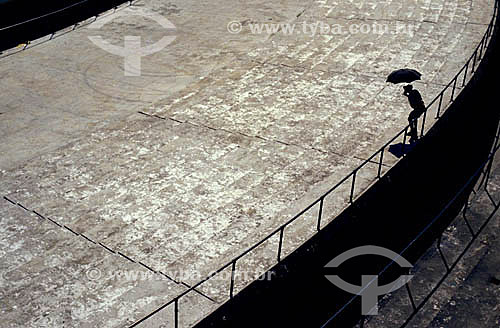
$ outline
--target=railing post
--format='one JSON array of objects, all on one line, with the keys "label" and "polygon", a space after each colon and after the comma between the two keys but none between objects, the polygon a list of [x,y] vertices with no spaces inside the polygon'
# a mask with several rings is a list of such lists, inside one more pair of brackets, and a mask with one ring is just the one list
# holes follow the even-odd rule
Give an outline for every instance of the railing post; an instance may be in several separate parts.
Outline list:
[{"label": "railing post", "polygon": [[230,291],[230,299],[232,299],[234,295],[234,289],[235,275],[236,265],[236,261],[235,259],[232,263],[231,274]]},{"label": "railing post", "polygon": [[439,252],[446,269],[447,272],[450,272],[450,268],[442,251],[441,246],[441,242],[442,234],[441,234],[438,239],[437,242],[437,248]]},{"label": "railing post", "polygon": [[464,220],[473,238],[474,236],[475,238],[475,234],[473,229],[469,221],[466,216],[466,211],[467,213],[469,199],[470,195],[468,195],[466,200],[462,214]]},{"label": "railing post", "polygon": [[281,254],[283,241],[284,229],[285,227],[283,226],[280,231],[279,245],[278,250],[278,255],[277,257],[278,263],[281,262]]},{"label": "railing post", "polygon": [[421,138],[424,134],[424,131],[426,119],[427,110],[425,111],[424,112],[422,120],[422,124],[420,136]]},{"label": "railing post", "polygon": [[454,98],[456,87],[458,76],[456,76],[454,80],[452,92],[450,102],[453,102],[454,100]]},{"label": "railing post", "polygon": [[352,205],[354,197],[355,185],[356,177],[358,169],[357,169],[353,171],[353,176],[351,188],[350,197],[350,202]]},{"label": "railing post", "polygon": [[321,229],[321,222],[323,209],[324,197],[322,197],[320,201],[320,205],[318,217],[317,230],[318,231],[322,230]]},{"label": "railing post", "polygon": [[475,71],[475,67],[477,58],[477,49],[474,53],[473,60],[472,73],[476,72]]},{"label": "railing post", "polygon": [[174,322],[175,328],[178,328],[179,326],[179,305],[178,307],[179,300],[180,299],[176,298],[174,304]]},{"label": "railing post", "polygon": [[488,164],[488,166],[485,173],[486,174],[485,177],[486,175],[484,186],[486,191],[487,184],[488,186],[491,170],[492,161],[491,160]]},{"label": "railing post", "polygon": [[479,60],[483,59],[482,58],[484,45],[485,45],[485,39],[486,35],[484,35],[482,41],[481,39],[481,43],[479,55]]},{"label": "railing post", "polygon": [[[487,189],[486,189],[489,182],[492,166],[495,155],[494,151],[490,156],[491,156],[487,165],[486,166],[486,172],[484,173],[484,177],[483,179],[484,183],[484,187],[487,192]],[[499,135],[500,129],[499,129],[495,138],[495,139],[494,143],[492,152],[493,151],[497,148],[499,140]],[[481,187],[478,187],[478,191],[479,189]]]},{"label": "railing post", "polygon": [[381,177],[381,171],[383,163],[383,156],[385,151],[385,147],[384,147],[381,149],[381,153],[379,162],[378,171],[378,175],[377,175],[380,180]]},{"label": "railing post", "polygon": [[486,37],[487,41],[489,37],[490,39],[491,34],[491,30],[492,26],[491,23],[490,23],[487,29],[486,33]]},{"label": "railing post", "polygon": [[407,126],[404,131],[404,133],[402,145],[402,151],[404,157],[404,154],[406,142],[407,135],[409,126]]},{"label": "railing post", "polygon": [[409,300],[410,298],[410,302],[412,306],[412,307],[414,314],[417,310],[417,308],[413,297],[409,286],[408,284],[405,284],[406,289],[408,294]]},{"label": "railing post", "polygon": [[468,69],[470,61],[467,61],[465,68],[464,76],[462,84],[462,88],[463,87],[465,86],[468,70]]},{"label": "railing post", "polygon": [[442,106],[442,102],[444,94],[444,89],[440,94],[440,98],[438,106],[438,111],[437,109],[436,118],[434,119],[439,119],[440,117],[440,113]]}]

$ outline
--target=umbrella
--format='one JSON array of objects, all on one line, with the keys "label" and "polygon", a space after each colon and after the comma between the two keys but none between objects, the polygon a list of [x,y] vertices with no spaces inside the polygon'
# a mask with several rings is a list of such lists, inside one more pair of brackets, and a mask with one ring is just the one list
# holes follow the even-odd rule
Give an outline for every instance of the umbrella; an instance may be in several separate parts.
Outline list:
[{"label": "umbrella", "polygon": [[404,69],[400,69],[392,72],[388,77],[386,82],[395,83],[393,84],[402,83],[410,83],[416,80],[420,80],[422,74],[417,71],[413,69],[410,69],[406,68]]}]

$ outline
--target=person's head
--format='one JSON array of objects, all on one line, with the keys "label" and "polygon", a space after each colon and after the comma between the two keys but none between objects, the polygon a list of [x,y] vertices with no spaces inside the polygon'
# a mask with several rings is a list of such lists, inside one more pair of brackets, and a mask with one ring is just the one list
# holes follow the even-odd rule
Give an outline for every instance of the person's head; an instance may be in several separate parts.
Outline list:
[{"label": "person's head", "polygon": [[414,87],[410,84],[411,85],[407,85],[403,87],[403,88],[405,92],[406,93],[410,92],[413,88]]}]

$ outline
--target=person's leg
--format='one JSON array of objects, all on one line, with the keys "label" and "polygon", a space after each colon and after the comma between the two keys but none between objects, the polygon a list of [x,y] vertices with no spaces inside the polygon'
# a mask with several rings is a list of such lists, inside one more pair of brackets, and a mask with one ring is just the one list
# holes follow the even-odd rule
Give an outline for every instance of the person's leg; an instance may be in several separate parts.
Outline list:
[{"label": "person's leg", "polygon": [[418,139],[417,126],[417,117],[415,114],[417,113],[414,111],[412,111],[409,115],[408,119],[410,128],[409,134],[410,136],[410,142],[416,141]]},{"label": "person's leg", "polygon": [[416,118],[412,120],[411,137],[410,141],[416,141],[418,138],[418,129],[417,118]]}]

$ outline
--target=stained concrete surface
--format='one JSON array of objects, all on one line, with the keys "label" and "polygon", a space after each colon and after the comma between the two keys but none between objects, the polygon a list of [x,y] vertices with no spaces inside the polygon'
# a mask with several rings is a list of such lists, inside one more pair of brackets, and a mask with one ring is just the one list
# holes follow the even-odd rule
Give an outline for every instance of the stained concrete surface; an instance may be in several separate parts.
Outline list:
[{"label": "stained concrete surface", "polygon": [[[3,239],[8,240],[17,229],[12,221],[31,218],[32,226],[16,233],[20,244],[8,242],[1,249],[9,257],[2,269],[3,309],[8,327],[68,326],[73,327],[120,327],[139,319],[163,301],[168,301],[290,218],[345,175],[405,125],[408,107],[399,87],[385,84],[385,76],[394,69],[410,65],[425,74],[422,82],[415,83],[427,102],[453,77],[469,57],[486,28],[493,11],[493,1],[427,1],[390,2],[304,1],[210,1],[140,1],[136,3],[168,18],[176,27],[176,40],[164,50],[142,59],[142,76],[129,78],[123,75],[123,59],[95,47],[86,37],[97,33],[84,27],[0,60],[1,94],[0,193],[28,210],[2,200]],[[391,29],[403,23],[411,27],[412,33],[318,35],[250,34],[248,24],[270,22],[314,23],[318,21],[346,26],[373,21],[390,24]],[[135,16],[117,19],[98,32],[117,43],[123,35],[141,35],[146,44],[159,39],[165,31],[146,20]],[[217,305],[208,298],[224,301],[226,280],[189,297],[181,318],[184,325],[195,323]],[[118,281],[110,279],[99,281],[100,288],[90,287],[86,271],[113,272],[131,266],[127,271],[161,272],[159,281]],[[293,230],[285,248],[285,255],[309,236],[311,223],[306,222]],[[267,269],[275,255],[270,250],[260,253],[247,267],[254,275]],[[46,244],[46,233],[36,230],[43,221],[63,235]],[[346,191],[332,200],[329,219],[348,202]],[[243,22],[243,31],[237,35],[227,32],[227,23],[234,20]],[[359,176],[360,191],[371,183],[374,175]],[[87,310],[78,312],[73,293],[78,293]],[[162,315],[147,323],[153,326],[173,320]],[[27,275],[19,281],[12,281],[16,271]],[[50,285],[51,269],[60,283]],[[54,303],[60,304],[61,313],[53,310]],[[90,249],[73,248],[73,242]],[[37,280],[29,276],[30,271],[37,272]],[[397,160],[388,157],[387,166]],[[37,240],[41,248],[31,248]],[[11,259],[19,256],[26,263]],[[40,288],[40,295],[29,293]]]}]

